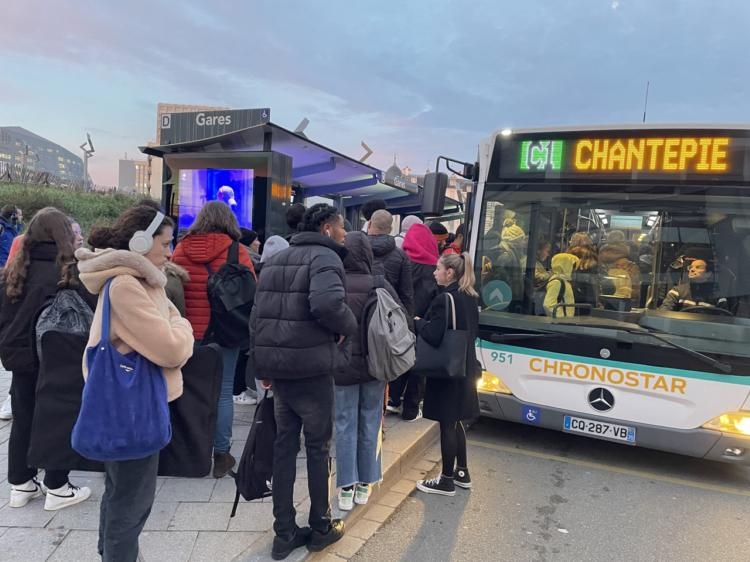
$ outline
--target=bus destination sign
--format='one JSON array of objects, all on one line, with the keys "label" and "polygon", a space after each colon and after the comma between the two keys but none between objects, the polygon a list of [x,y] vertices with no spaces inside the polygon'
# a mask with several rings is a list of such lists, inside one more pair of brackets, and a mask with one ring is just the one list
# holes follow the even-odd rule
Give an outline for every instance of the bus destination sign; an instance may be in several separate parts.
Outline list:
[{"label": "bus destination sign", "polygon": [[489,175],[501,179],[560,180],[634,179],[649,180],[705,181],[713,178],[741,181],[746,179],[745,153],[748,147],[748,138],[694,131],[704,134],[692,134],[652,136],[600,136],[586,135],[564,138],[549,136],[545,138],[498,138]]}]

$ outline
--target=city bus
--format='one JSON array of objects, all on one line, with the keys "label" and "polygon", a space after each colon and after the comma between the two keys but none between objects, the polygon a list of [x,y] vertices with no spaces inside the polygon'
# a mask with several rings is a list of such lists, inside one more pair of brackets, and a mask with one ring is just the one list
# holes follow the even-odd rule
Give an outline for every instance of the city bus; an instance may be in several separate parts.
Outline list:
[{"label": "city bus", "polygon": [[478,386],[481,415],[611,441],[719,461],[750,465],[750,128],[715,126],[641,126],[500,130],[480,144],[470,211],[467,215],[470,252],[474,261],[481,306],[477,356],[484,368]]}]

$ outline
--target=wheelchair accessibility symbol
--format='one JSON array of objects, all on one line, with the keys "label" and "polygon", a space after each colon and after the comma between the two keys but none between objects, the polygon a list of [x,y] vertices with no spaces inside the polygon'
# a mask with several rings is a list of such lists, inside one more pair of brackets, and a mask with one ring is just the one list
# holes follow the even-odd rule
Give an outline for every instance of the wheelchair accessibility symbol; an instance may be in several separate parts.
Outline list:
[{"label": "wheelchair accessibility symbol", "polygon": [[540,423],[541,413],[538,408],[527,406],[522,407],[522,421],[528,423],[537,425]]}]

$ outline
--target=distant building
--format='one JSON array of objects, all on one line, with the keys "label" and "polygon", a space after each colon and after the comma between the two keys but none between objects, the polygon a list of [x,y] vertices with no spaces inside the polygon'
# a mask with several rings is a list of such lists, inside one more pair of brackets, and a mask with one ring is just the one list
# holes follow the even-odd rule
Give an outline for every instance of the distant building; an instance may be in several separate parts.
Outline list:
[{"label": "distant building", "polygon": [[[201,111],[209,111],[229,109],[225,107],[221,107],[200,105],[193,105],[166,103],[158,103],[156,114],[155,143],[150,143],[157,146],[161,144],[161,118],[162,114],[183,113]],[[147,165],[146,172],[148,189],[147,191],[150,196],[158,200],[161,198],[162,182],[162,159],[150,156],[147,158]]]},{"label": "distant building", "polygon": [[83,177],[83,166],[82,159],[63,147],[23,128],[15,126],[0,127],[0,177],[9,173],[13,177],[21,178],[31,173],[47,173],[65,181],[81,181]]},{"label": "distant building", "polygon": [[120,159],[118,169],[118,191],[133,192],[141,194],[146,194],[149,188],[148,173],[148,162],[144,160],[140,161],[129,159]]}]

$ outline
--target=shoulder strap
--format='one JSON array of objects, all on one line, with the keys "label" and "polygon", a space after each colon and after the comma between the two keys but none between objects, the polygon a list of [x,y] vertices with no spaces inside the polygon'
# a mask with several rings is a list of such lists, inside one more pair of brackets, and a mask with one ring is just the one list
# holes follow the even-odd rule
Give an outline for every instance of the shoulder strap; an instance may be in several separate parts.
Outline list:
[{"label": "shoulder strap", "polygon": [[239,242],[235,240],[230,246],[228,251],[227,262],[225,263],[231,264],[235,264],[239,263]]},{"label": "shoulder strap", "polygon": [[557,278],[560,283],[560,287],[558,293],[557,299],[557,303],[559,304],[564,302],[564,295],[565,281],[561,278]]},{"label": "shoulder strap", "polygon": [[102,318],[101,341],[109,342],[110,338],[110,286],[112,281],[111,277],[105,284],[103,291],[104,291],[104,295],[102,307]]},{"label": "shoulder strap", "polygon": [[[446,306],[446,330],[451,329],[456,330],[456,319],[455,302],[453,296],[449,292],[445,292],[448,302],[448,306]],[[449,322],[452,318],[452,324],[449,324]],[[452,329],[448,327],[452,325]],[[450,310],[450,316],[448,315]]]},{"label": "shoulder strap", "polygon": [[373,288],[384,288],[385,286],[385,277],[382,275],[374,275],[373,278]]}]

